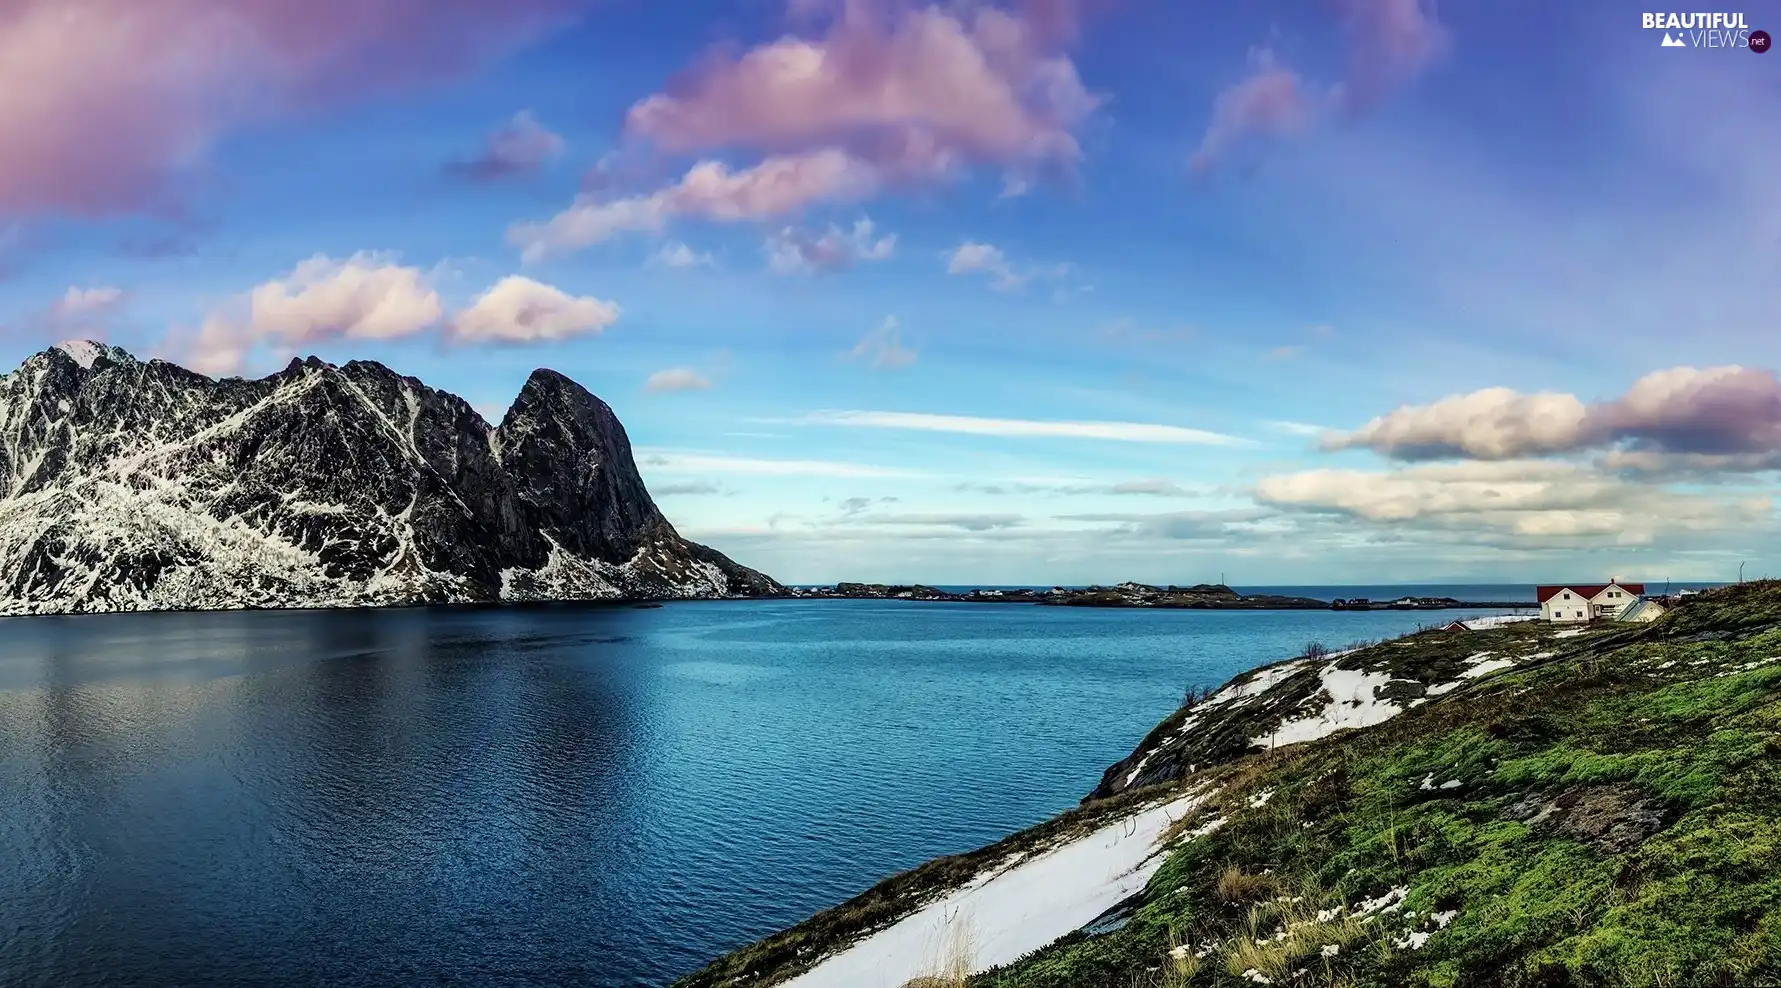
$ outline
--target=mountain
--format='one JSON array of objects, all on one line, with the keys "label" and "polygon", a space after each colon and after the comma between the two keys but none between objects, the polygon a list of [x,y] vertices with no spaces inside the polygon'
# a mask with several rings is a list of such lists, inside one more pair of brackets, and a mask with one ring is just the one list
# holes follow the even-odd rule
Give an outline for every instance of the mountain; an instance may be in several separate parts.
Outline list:
[{"label": "mountain", "polygon": [[79,341],[37,353],[0,380],[0,614],[262,607],[355,606],[450,602],[756,596],[784,593],[778,582],[680,536],[653,503],[638,473],[624,428],[605,403],[554,370],[534,371],[497,428],[489,425],[464,400],[370,361],[334,366],[310,356],[260,380],[212,379],[161,360],[141,361],[115,347]]},{"label": "mountain", "polygon": [[1758,581],[1695,595],[1652,624],[1563,627],[1533,620],[1480,630],[1435,629],[1327,653],[1319,649],[1243,674],[1172,712],[1079,808],[978,851],[933,860],[688,975],[677,988],[1252,988],[1256,985],[1488,988],[1781,984],[1781,616],[1781,581]]}]

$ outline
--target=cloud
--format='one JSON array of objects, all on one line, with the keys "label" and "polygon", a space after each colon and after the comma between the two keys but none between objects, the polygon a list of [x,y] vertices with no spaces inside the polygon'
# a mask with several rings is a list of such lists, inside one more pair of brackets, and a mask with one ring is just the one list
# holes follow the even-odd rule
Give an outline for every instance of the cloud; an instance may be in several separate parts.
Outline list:
[{"label": "cloud", "polygon": [[999,248],[989,244],[966,241],[948,253],[946,270],[949,275],[988,274],[991,278],[991,286],[998,290],[1010,290],[1020,287],[1024,279],[1013,271],[1004,252]]},{"label": "cloud", "polygon": [[794,227],[786,227],[768,237],[764,245],[770,270],[779,274],[812,274],[844,270],[861,261],[878,261],[890,258],[895,252],[896,236],[892,234],[874,238],[874,223],[868,218],[859,218],[849,231],[833,225],[821,237]]},{"label": "cloud", "polygon": [[625,133],[671,153],[692,153],[715,149],[747,149],[770,154],[803,153],[815,148],[838,148],[892,176],[930,176],[948,171],[958,162],[981,162],[1026,174],[1047,165],[1071,169],[1081,151],[1072,132],[1100,103],[1082,85],[1073,62],[1062,51],[1075,35],[1059,25],[1073,21],[1074,4],[1061,0],[1025,5],[1015,13],[986,4],[958,7],[853,1],[804,12],[833,14],[821,38],[788,36],[734,56],[715,51],[662,92],[636,103],[626,115]]},{"label": "cloud", "polygon": [[456,344],[544,342],[601,332],[619,317],[619,306],[596,298],[571,296],[554,287],[520,276],[505,277],[450,317],[428,273],[387,253],[360,252],[340,261],[320,254],[298,264],[287,276],[268,281],[209,313],[196,330],[171,332],[164,348],[192,369],[211,374],[234,373],[251,350],[263,344],[283,351],[339,339],[391,341],[438,330],[445,341]]},{"label": "cloud", "polygon": [[639,451],[639,463],[653,471],[673,473],[705,473],[766,476],[812,476],[854,478],[884,478],[921,476],[918,471],[841,461],[768,459],[702,453],[667,451]]},{"label": "cloud", "polygon": [[1341,0],[1344,28],[1349,39],[1349,65],[1346,79],[1335,90],[1336,101],[1347,111],[1355,114],[1369,109],[1429,67],[1449,47],[1450,33],[1435,19],[1433,9],[1422,0]]},{"label": "cloud", "polygon": [[1117,495],[1134,495],[1176,497],[1194,496],[1195,492],[1186,489],[1171,481],[1162,478],[1117,483],[1108,488],[1108,492]]},{"label": "cloud", "polygon": [[714,383],[706,376],[690,368],[677,367],[657,371],[649,375],[645,383],[645,390],[652,393],[665,393],[696,390],[709,390]]},{"label": "cloud", "polygon": [[491,181],[521,176],[535,172],[561,155],[565,145],[564,138],[540,125],[529,111],[520,111],[505,125],[489,135],[481,152],[473,158],[449,163],[446,168],[449,173],[476,181]]},{"label": "cloud", "polygon": [[1212,432],[1169,425],[1123,422],[1004,419],[902,412],[849,410],[815,412],[800,419],[801,423],[833,426],[896,429],[1007,437],[1033,438],[1038,437],[1225,446],[1248,445],[1244,439]]},{"label": "cloud", "polygon": [[958,492],[994,496],[1017,495],[1092,496],[1099,495],[1177,497],[1197,497],[1206,492],[1182,487],[1169,480],[1157,478],[1110,483],[1097,481],[1066,479],[1017,479],[988,482],[965,482],[954,485],[952,489]]},{"label": "cloud", "polygon": [[1214,101],[1211,121],[1198,146],[1189,159],[1190,168],[1197,174],[1209,173],[1220,160],[1252,138],[1278,138],[1296,133],[1304,128],[1314,113],[1314,99],[1297,73],[1277,64],[1271,51],[1259,50],[1251,55],[1252,67],[1250,75],[1219,94]]},{"label": "cloud", "polygon": [[1264,355],[1264,359],[1275,362],[1293,359],[1303,354],[1307,348],[1303,345],[1281,345],[1269,349]]},{"label": "cloud", "polygon": [[1291,137],[1304,131],[1332,108],[1352,118],[1371,110],[1432,65],[1448,48],[1450,34],[1435,18],[1430,0],[1338,0],[1347,51],[1346,76],[1321,93],[1267,49],[1251,50],[1249,74],[1214,97],[1210,121],[1199,144],[1188,160],[1191,171],[1204,176],[1233,154],[1249,144]]},{"label": "cloud", "polygon": [[591,297],[572,296],[552,286],[522,276],[512,275],[502,279],[476,299],[472,305],[456,314],[450,321],[447,337],[457,343],[492,342],[526,343],[552,341],[601,333],[620,318],[620,308],[617,304]]},{"label": "cloud", "polygon": [[70,214],[93,217],[164,207],[176,198],[178,181],[196,175],[217,138],[232,129],[315,107],[457,77],[509,51],[580,9],[583,0],[393,0],[369,5],[359,0],[78,0],[9,0],[0,20],[0,176],[0,215]]},{"label": "cloud", "polygon": [[1217,511],[1194,511],[1147,514],[1125,513],[1091,513],[1054,516],[1055,520],[1090,523],[1113,523],[1115,527],[1106,533],[1110,535],[1192,541],[1212,541],[1223,540],[1251,531],[1254,523],[1269,517],[1273,512],[1255,507]]},{"label": "cloud", "polygon": [[1413,460],[1461,457],[1497,460],[1568,451],[1576,448],[1587,413],[1583,403],[1573,395],[1549,393],[1525,394],[1506,388],[1490,388],[1467,394],[1450,396],[1426,406],[1405,406],[1372,420],[1354,432],[1329,436],[1324,442],[1325,449],[1369,448],[1396,459]]},{"label": "cloud", "polygon": [[913,365],[919,357],[917,351],[903,345],[900,336],[899,325],[895,316],[887,316],[879,326],[865,335],[844,357],[851,361],[863,361],[875,369],[894,369]]},{"label": "cloud", "polygon": [[675,268],[715,267],[715,258],[709,253],[698,253],[683,242],[673,241],[664,245],[651,255],[649,262],[652,266]]},{"label": "cloud", "polygon": [[715,483],[695,481],[690,482],[674,483],[656,486],[650,489],[650,493],[655,497],[686,495],[711,495],[723,493],[723,488]]},{"label": "cloud", "polygon": [[51,306],[52,316],[63,319],[78,319],[102,314],[114,310],[122,301],[125,293],[117,287],[105,286],[86,288],[70,286],[64,296]]},{"label": "cloud", "polygon": [[435,325],[443,314],[442,302],[419,268],[397,264],[391,255],[362,252],[340,262],[319,254],[297,265],[288,277],[263,283],[250,292],[251,321],[244,331],[253,338],[270,338],[287,345],[300,345],[333,338],[388,339],[408,336]]},{"label": "cloud", "polygon": [[1275,420],[1264,423],[1269,428],[1275,431],[1294,436],[1309,437],[1319,437],[1334,431],[1326,427],[1307,423]]},{"label": "cloud", "polygon": [[876,515],[859,515],[854,519],[862,524],[875,525],[957,528],[965,531],[980,532],[1017,527],[1025,523],[1024,517],[1016,514],[964,514],[942,513],[914,513],[910,514]]},{"label": "cloud", "polygon": [[[1012,188],[1047,174],[1073,175],[1081,151],[1073,132],[1101,102],[1083,86],[1065,49],[1075,39],[1073,0],[1027,0],[1012,11],[985,2],[954,6],[856,0],[830,4],[794,0],[796,28],[812,28],[742,52],[716,51],[628,110],[618,154],[594,171],[576,203],[546,223],[515,225],[509,239],[531,258],[590,246],[624,231],[657,231],[676,219],[730,222],[788,217],[814,205],[861,201],[886,190],[946,182],[976,164],[1000,167]],[[640,192],[642,167],[625,163],[667,158],[703,158],[679,182]],[[761,157],[731,171],[737,153]]]},{"label": "cloud", "polygon": [[1351,432],[1329,436],[1323,445],[1328,449],[1367,448],[1401,461],[1453,458],[1500,460],[1601,449],[1611,451],[1614,464],[1631,469],[1717,464],[1725,468],[1768,469],[1772,454],[1781,454],[1781,380],[1774,371],[1730,366],[1703,369],[1680,367],[1654,372],[1639,379],[1619,398],[1587,405],[1573,394],[1525,394],[1501,387],[1444,398],[1430,405],[1401,407]]},{"label": "cloud", "polygon": [[1483,531],[1528,538],[1605,538],[1626,543],[1646,543],[1666,533],[1733,529],[1772,517],[1772,509],[1767,499],[1709,497],[1624,481],[1587,465],[1543,460],[1422,464],[1397,471],[1316,470],[1265,478],[1255,488],[1256,499],[1263,505],[1331,513],[1382,525]]},{"label": "cloud", "polygon": [[609,198],[605,190],[583,194],[568,208],[545,222],[516,224],[508,230],[509,243],[521,249],[528,261],[597,244],[623,232],[659,232],[672,219],[689,217],[724,222],[768,219],[794,213],[815,202],[851,202],[870,196],[879,187],[880,177],[873,167],[833,148],[806,153],[768,158],[754,166],[736,171],[718,161],[703,161],[693,165],[677,183],[644,195]]}]

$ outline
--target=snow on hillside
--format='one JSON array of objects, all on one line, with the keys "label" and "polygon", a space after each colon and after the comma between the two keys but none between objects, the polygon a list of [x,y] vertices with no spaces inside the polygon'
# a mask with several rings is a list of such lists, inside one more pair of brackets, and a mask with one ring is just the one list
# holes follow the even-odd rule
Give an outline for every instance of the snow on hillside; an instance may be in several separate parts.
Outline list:
[{"label": "snow on hillside", "polygon": [[942,896],[886,928],[869,935],[818,963],[814,968],[783,983],[782,988],[897,988],[916,978],[938,975],[957,962],[975,973],[1012,962],[1084,926],[1143,889],[1164,859],[1159,837],[1201,803],[1202,796],[1190,795],[1128,815],[1083,837],[983,876]]}]

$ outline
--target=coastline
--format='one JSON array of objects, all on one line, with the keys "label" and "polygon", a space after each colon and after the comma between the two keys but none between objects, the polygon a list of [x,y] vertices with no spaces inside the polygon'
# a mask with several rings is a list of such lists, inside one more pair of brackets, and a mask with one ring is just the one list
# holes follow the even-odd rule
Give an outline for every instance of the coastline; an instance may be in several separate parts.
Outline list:
[{"label": "coastline", "polygon": [[1450,597],[1401,597],[1388,600],[1338,598],[1333,600],[1293,595],[1240,593],[1223,584],[1202,584],[1189,587],[1152,585],[1128,582],[1112,586],[1036,589],[977,588],[966,590],[948,590],[921,584],[871,584],[844,582],[825,586],[788,586],[788,597],[800,599],[871,599],[1054,606],[1221,610],[1351,610],[1355,611],[1476,609],[1531,610],[1538,608],[1532,601],[1465,601]]}]

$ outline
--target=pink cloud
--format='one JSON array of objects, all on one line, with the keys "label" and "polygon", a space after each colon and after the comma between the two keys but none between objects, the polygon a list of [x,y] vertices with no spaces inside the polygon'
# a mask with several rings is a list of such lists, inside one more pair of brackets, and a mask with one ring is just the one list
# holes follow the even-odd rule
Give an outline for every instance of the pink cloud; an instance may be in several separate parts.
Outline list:
[{"label": "pink cloud", "polygon": [[634,104],[626,118],[626,134],[674,154],[730,148],[785,154],[838,146],[890,173],[926,176],[945,172],[960,162],[984,162],[1025,171],[1048,164],[1069,168],[1081,152],[1071,130],[1097,107],[1099,99],[1086,91],[1062,46],[1074,37],[1074,5],[1063,0],[1027,3],[1011,11],[983,4],[959,9],[870,0],[847,0],[832,7],[827,32],[815,40],[791,35],[733,57],[715,52],[660,93]]},{"label": "pink cloud", "polygon": [[506,124],[489,135],[481,152],[473,158],[450,163],[446,168],[450,172],[476,181],[491,181],[524,175],[538,170],[561,155],[565,145],[562,137],[544,127],[527,111],[520,111]]},{"label": "pink cloud", "polygon": [[170,205],[177,180],[200,166],[213,142],[233,128],[375,91],[424,83],[462,73],[516,45],[575,10],[584,0],[157,0],[0,0],[0,172],[0,214],[101,216]]},{"label": "pink cloud", "polygon": [[1206,175],[1233,151],[1252,139],[1276,139],[1294,135],[1332,107],[1353,116],[1370,110],[1432,65],[1448,49],[1450,34],[1436,20],[1428,0],[1336,0],[1347,41],[1347,66],[1345,77],[1326,90],[1308,85],[1295,71],[1277,62],[1270,50],[1251,54],[1251,74],[1216,95],[1208,128],[1188,164],[1196,174]]},{"label": "pink cloud", "polygon": [[692,166],[678,182],[651,193],[612,199],[599,194],[584,194],[571,206],[546,222],[519,224],[508,230],[509,243],[522,249],[527,261],[600,243],[621,232],[652,232],[661,230],[672,218],[691,217],[723,222],[767,219],[792,214],[812,203],[854,201],[870,195],[880,187],[879,173],[870,165],[833,148],[804,154],[770,157],[750,168],[732,170],[722,162],[704,161]]},{"label": "pink cloud", "polygon": [[1781,464],[1781,379],[1771,370],[1727,366],[1714,368],[1679,367],[1647,374],[1616,399],[1588,404],[1570,394],[1523,394],[1502,387],[1447,397],[1428,405],[1400,407],[1352,432],[1330,436],[1323,444],[1328,449],[1367,448],[1398,460],[1461,459],[1498,460],[1606,449],[1605,466],[1642,472],[1767,470]]},{"label": "pink cloud", "polygon": [[1214,103],[1212,120],[1197,149],[1190,158],[1190,167],[1198,174],[1206,174],[1222,158],[1251,137],[1274,138],[1289,135],[1303,128],[1313,113],[1313,100],[1299,76],[1291,70],[1276,64],[1271,52],[1263,50],[1252,55],[1253,74],[1219,94]]},{"label": "pink cloud", "polygon": [[1342,15],[1350,43],[1348,77],[1337,90],[1337,101],[1352,113],[1367,110],[1400,86],[1421,73],[1445,51],[1450,40],[1447,30],[1436,21],[1432,9],[1422,0],[1341,0]]}]

